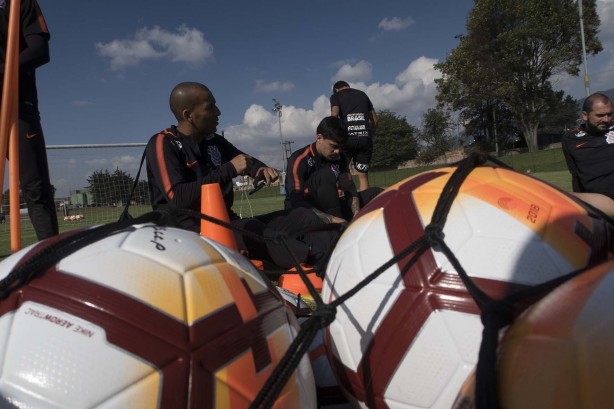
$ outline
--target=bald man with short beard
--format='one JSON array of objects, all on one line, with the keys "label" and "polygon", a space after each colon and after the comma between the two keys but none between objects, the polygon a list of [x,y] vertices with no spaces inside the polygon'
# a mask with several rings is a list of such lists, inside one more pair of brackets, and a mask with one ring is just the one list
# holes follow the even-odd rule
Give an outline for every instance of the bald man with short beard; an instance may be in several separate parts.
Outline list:
[{"label": "bald man with short beard", "polygon": [[574,195],[597,208],[612,217],[614,213],[614,128],[612,124],[613,107],[611,100],[603,93],[594,93],[585,99],[582,109],[582,118],[584,122],[581,126],[565,133],[562,138],[562,145],[565,158],[572,177],[572,183]]}]

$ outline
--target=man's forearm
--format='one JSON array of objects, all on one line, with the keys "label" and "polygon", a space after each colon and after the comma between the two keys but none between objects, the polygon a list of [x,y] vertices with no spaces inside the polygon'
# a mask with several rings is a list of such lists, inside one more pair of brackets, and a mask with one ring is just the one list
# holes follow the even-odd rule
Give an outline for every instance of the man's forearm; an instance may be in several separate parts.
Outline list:
[{"label": "man's forearm", "polygon": [[352,214],[355,215],[360,209],[360,201],[358,197],[352,197],[350,205]]},{"label": "man's forearm", "polygon": [[311,208],[314,212],[320,219],[326,223],[339,223],[345,225],[347,224],[347,220],[332,215],[315,208]]}]

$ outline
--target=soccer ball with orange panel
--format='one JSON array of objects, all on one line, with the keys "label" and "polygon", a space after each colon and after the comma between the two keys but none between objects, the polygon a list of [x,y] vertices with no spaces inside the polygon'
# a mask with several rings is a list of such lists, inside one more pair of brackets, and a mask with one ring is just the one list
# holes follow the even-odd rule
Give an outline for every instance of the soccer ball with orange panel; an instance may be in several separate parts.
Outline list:
[{"label": "soccer ball with orange panel", "polygon": [[[248,408],[296,335],[299,328],[295,318],[275,289],[244,257],[218,243],[181,229],[145,224],[127,229],[95,242],[69,255],[43,273],[9,293],[0,303],[0,397],[16,407],[57,408]],[[309,360],[305,357],[280,395],[275,407],[316,407],[315,386]],[[63,238],[66,234],[36,244],[12,255],[0,264],[0,278],[5,278],[13,268],[33,259],[44,248]]]},{"label": "soccer ball with orange panel", "polygon": [[[329,327],[325,338],[328,354],[341,386],[357,406],[379,408],[450,408],[461,386],[476,365],[482,330],[478,307],[447,257],[435,246],[419,256],[414,264],[410,264],[411,254],[395,264],[338,308],[336,319]],[[463,182],[450,210],[443,228],[444,240],[473,281],[492,298],[499,299],[520,290],[610,258],[611,226],[602,216],[564,192],[535,178],[503,168],[484,166],[475,168]],[[441,168],[413,176],[389,188],[362,209],[341,237],[328,264],[322,298],[329,303],[350,290],[371,273],[422,237],[444,188],[456,168]]]},{"label": "soccer ball with orange panel", "polygon": [[[611,408],[614,404],[614,391],[610,381],[614,376],[614,301],[612,295],[614,288],[614,261],[611,260],[590,269],[559,286],[524,312],[509,328],[500,341],[497,368],[499,405],[508,409],[532,408],[551,409],[593,408]],[[468,409],[475,408],[475,376],[471,375],[465,383],[453,407]]]}]

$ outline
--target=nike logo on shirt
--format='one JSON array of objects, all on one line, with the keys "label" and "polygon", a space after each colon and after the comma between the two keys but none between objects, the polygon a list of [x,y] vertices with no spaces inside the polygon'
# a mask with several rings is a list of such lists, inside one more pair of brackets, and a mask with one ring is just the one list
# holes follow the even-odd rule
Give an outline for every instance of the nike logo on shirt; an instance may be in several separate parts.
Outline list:
[{"label": "nike logo on shirt", "polygon": [[26,137],[27,139],[31,139],[40,134],[38,133],[26,133]]}]

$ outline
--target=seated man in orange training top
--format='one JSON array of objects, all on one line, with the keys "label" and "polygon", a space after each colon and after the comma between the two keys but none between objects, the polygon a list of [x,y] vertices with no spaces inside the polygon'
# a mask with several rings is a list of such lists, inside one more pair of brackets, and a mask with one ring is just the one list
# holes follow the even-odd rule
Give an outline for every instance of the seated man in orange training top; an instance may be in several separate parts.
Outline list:
[{"label": "seated man in orange training top", "polygon": [[288,160],[287,172],[285,185],[286,189],[285,208],[290,209],[307,208],[311,209],[325,221],[335,223],[344,223],[351,220],[359,210],[363,206],[383,190],[378,187],[371,187],[358,192],[351,176],[347,157],[342,151],[344,146],[348,139],[348,135],[342,122],[339,118],[331,116],[323,119],[318,126],[316,132],[316,142],[294,152]]},{"label": "seated man in orange training top", "polygon": [[[297,211],[280,211],[251,218],[242,219],[232,211],[233,197],[232,179],[240,175],[249,175],[256,180],[261,179],[269,184],[278,178],[278,171],[242,152],[220,135],[216,134],[218,119],[221,113],[211,92],[205,85],[193,82],[186,82],[176,85],[170,96],[170,108],[179,123],[151,137],[146,148],[148,183],[153,209],[173,208],[188,209],[200,212],[201,184],[219,183],[232,225],[265,237],[272,237],[278,232],[288,232],[310,226],[323,224],[313,213],[304,209]],[[289,238],[289,245],[299,262],[314,265],[321,261],[335,241],[337,234],[330,231],[320,231]],[[239,248],[246,251],[251,258],[267,260],[287,269],[295,264],[283,245],[268,241],[264,243],[247,235],[235,234]],[[178,221],[181,227],[197,232],[200,228],[200,219],[183,214]]]}]

